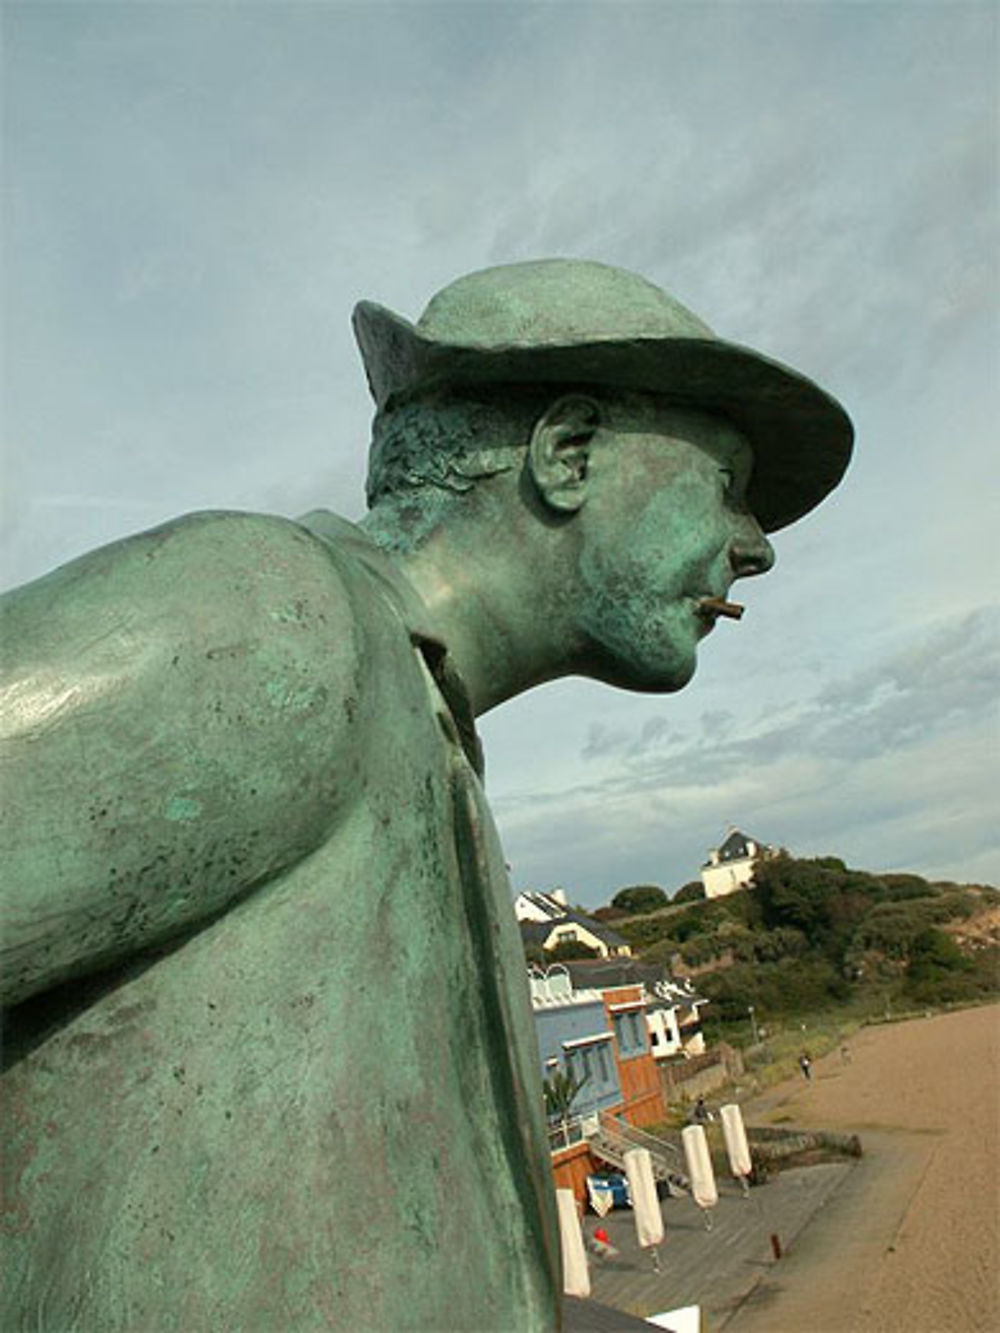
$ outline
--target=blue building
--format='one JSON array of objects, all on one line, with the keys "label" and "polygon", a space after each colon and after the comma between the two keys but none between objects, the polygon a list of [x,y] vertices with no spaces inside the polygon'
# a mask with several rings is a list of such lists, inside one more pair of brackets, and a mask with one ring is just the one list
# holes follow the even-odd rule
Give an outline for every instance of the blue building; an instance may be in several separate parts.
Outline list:
[{"label": "blue building", "polygon": [[550,1079],[556,1071],[568,1073],[582,1084],[570,1108],[570,1116],[585,1118],[622,1103],[623,1099],[613,1045],[614,1034],[609,1022],[601,991],[592,989],[574,989],[567,970],[559,965],[552,965],[544,973],[535,968],[529,974],[533,1008],[543,1077]]}]

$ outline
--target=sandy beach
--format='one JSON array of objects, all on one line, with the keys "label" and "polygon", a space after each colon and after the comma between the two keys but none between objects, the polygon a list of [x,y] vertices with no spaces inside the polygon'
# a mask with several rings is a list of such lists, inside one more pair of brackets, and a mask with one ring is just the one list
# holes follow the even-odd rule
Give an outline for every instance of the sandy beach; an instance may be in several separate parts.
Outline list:
[{"label": "sandy beach", "polygon": [[777,1087],[746,1111],[751,1123],[796,1125],[858,1132],[864,1145],[865,1157],[741,1307],[724,1322],[726,1333],[993,1333],[1000,1327],[1000,1005],[863,1029],[849,1042],[849,1053],[835,1052],[814,1065],[811,1083],[800,1077]]}]

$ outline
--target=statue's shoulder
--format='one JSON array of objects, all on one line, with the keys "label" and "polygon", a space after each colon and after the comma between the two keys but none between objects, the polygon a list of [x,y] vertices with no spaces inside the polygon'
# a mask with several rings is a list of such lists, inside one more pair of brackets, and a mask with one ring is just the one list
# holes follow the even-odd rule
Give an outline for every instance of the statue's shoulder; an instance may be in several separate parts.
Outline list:
[{"label": "statue's shoulder", "polygon": [[305,663],[323,659],[327,671],[355,673],[365,656],[371,597],[364,565],[353,548],[363,543],[356,527],[339,519],[340,536],[333,540],[298,521],[275,515],[234,511],[206,511],[186,515],[129,541],[138,542],[147,573],[159,586],[159,614],[172,609],[182,618],[189,636],[258,645],[257,658],[263,667],[276,644]]},{"label": "statue's shoulder", "polygon": [[218,911],[254,885],[269,881],[331,839],[363,797],[380,723],[366,602],[374,601],[358,562],[293,521],[266,515],[218,511],[187,515],[86,554],[3,598],[0,647],[0,759],[7,779],[0,827],[4,861],[5,996],[16,999],[155,942]]},{"label": "statue's shoulder", "polygon": [[187,663],[198,674],[192,688],[240,689],[256,678],[279,681],[298,672],[322,675],[331,691],[353,689],[366,655],[363,574],[348,550],[338,550],[296,521],[267,514],[215,510],[188,514],[90,552],[2,598],[6,668],[29,677],[39,664],[75,679],[86,669],[106,671],[128,661],[130,679],[154,679],[161,669],[171,678]]}]

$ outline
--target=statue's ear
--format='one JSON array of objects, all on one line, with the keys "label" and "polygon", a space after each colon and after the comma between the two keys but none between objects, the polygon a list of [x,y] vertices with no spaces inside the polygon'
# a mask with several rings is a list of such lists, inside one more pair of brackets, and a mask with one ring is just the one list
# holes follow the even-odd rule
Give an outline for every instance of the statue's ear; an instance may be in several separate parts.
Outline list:
[{"label": "statue's ear", "polygon": [[570,394],[555,400],[535,423],[528,451],[528,465],[539,494],[550,508],[567,513],[578,511],[586,497],[589,455],[592,439],[600,421],[600,408],[595,400],[584,395]]}]

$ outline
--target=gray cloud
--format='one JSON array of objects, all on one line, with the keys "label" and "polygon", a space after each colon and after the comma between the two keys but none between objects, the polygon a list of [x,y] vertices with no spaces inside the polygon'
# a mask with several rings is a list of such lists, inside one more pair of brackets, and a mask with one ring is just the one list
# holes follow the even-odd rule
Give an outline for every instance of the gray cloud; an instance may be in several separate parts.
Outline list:
[{"label": "gray cloud", "polygon": [[[1000,845],[991,814],[997,723],[995,704],[1000,666],[1000,607],[987,607],[936,626],[870,667],[825,685],[816,695],[748,725],[723,714],[721,728],[714,718],[699,740],[678,748],[636,744],[642,734],[619,730],[600,753],[615,762],[605,778],[547,794],[533,792],[500,801],[498,811],[507,847],[530,880],[541,881],[568,841],[574,861],[588,867],[582,887],[592,894],[624,882],[659,876],[674,888],[693,875],[707,847],[730,819],[765,839],[808,853],[831,851],[872,867],[893,865],[936,874],[985,873],[996,875]],[[563,840],[561,830],[568,824],[574,831]]]}]

